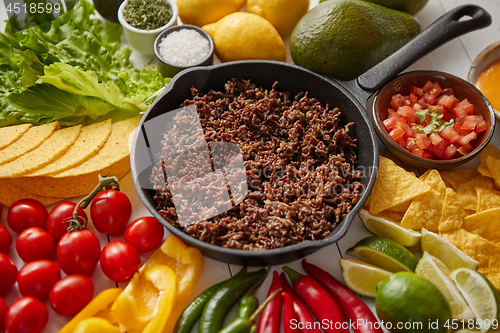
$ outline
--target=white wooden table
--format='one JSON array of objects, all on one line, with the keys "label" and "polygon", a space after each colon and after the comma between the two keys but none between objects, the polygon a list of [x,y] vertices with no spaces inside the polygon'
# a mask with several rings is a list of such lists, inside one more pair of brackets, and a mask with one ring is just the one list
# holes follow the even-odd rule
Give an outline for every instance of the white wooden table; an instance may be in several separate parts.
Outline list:
[{"label": "white wooden table", "polygon": [[[462,4],[473,3],[483,7],[493,16],[493,22],[490,27],[470,33],[445,44],[412,65],[408,70],[437,70],[447,72],[466,79],[471,64],[474,59],[484,48],[500,39],[500,0],[477,0],[473,1],[459,0],[429,0],[428,4],[416,15],[424,28],[430,24],[447,11]],[[307,257],[308,261],[321,267],[331,273],[342,282],[341,272],[338,262],[340,258],[346,257],[345,251],[359,240],[371,235],[364,227],[359,218],[355,218],[350,228],[345,236],[335,244],[326,247]],[[200,280],[192,294],[197,295],[208,287],[230,276],[230,271],[236,272],[240,267],[233,266],[204,257],[204,270]],[[135,190],[130,172],[120,182],[122,191],[130,197],[133,207],[132,219],[142,216],[151,215],[142,204]],[[56,332],[70,319],[55,314],[47,300],[45,304],[49,310],[49,322],[43,333]],[[95,294],[105,289],[113,287],[116,285],[104,276],[98,266],[92,277],[95,283]],[[271,280],[269,276],[257,293],[258,298],[264,299]],[[5,299],[9,305],[20,296],[19,292],[15,289],[10,291]],[[22,261],[18,258],[13,244],[10,249],[8,255],[14,259],[18,268],[22,267]],[[150,60],[143,58],[134,51],[132,58],[133,62],[139,65]],[[500,148],[500,131],[497,124],[497,129],[491,143]],[[3,21],[6,16],[4,5],[0,3],[0,27],[3,32]],[[301,272],[300,260],[286,264]],[[475,160],[460,168],[476,167],[479,161]],[[0,223],[6,225],[6,207],[4,207]],[[363,298],[370,307],[374,310],[373,299]],[[100,235],[101,247],[107,243],[107,237]],[[319,0],[311,0],[311,7],[317,4]],[[282,264],[271,269],[281,271]],[[142,256],[143,263],[148,258],[148,254]],[[112,236],[112,240],[121,238]],[[287,61],[291,62],[289,53]],[[122,288],[126,284],[120,284]]]}]

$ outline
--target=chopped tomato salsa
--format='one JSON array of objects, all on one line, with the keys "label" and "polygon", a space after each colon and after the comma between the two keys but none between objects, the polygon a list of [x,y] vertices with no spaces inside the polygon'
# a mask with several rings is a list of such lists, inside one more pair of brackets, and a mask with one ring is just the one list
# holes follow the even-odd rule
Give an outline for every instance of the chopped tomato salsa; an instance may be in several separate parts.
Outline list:
[{"label": "chopped tomato salsa", "polygon": [[460,157],[469,153],[474,149],[474,141],[479,133],[487,129],[487,124],[481,115],[474,115],[473,105],[466,99],[460,100],[455,97],[452,88],[443,89],[439,83],[429,81],[422,87],[411,86],[409,95],[405,96],[398,94],[392,96],[387,118],[383,123],[391,138],[406,150],[418,156],[429,159],[440,159],[445,160]]}]

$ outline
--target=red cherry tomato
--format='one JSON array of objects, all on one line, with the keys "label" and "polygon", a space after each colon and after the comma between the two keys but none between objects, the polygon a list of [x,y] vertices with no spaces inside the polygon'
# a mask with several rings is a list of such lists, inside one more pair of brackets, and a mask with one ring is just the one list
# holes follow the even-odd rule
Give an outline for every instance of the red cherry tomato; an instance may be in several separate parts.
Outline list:
[{"label": "red cherry tomato", "polygon": [[112,241],[103,248],[100,256],[101,268],[104,274],[113,281],[122,282],[130,280],[134,274],[138,271],[141,265],[141,262],[139,254],[135,248],[131,244],[121,241]]},{"label": "red cherry tomato", "polygon": [[88,276],[79,274],[70,275],[60,280],[54,285],[50,291],[49,300],[52,307],[57,314],[67,316],[73,316],[80,312],[93,298],[94,288],[93,281]]},{"label": "red cherry tomato", "polygon": [[47,218],[48,214],[46,207],[38,201],[33,199],[22,199],[17,201],[10,206],[8,210],[7,217],[7,222],[10,227],[14,232],[19,233],[26,229],[30,227],[39,227],[43,229],[45,228]]},{"label": "red cherry tomato", "polygon": [[35,298],[29,296],[25,296],[18,299],[14,302],[12,304],[7,311],[4,322],[5,328],[5,333],[39,333],[43,331],[48,321],[48,312],[45,305]]},{"label": "red cherry tomato", "polygon": [[123,193],[112,189],[110,190],[102,191],[97,194],[92,201],[90,209],[90,213],[93,224],[98,231],[105,234],[118,236],[123,234],[131,216],[132,207],[129,198]]},{"label": "red cherry tomato", "polygon": [[160,245],[164,236],[164,227],[157,219],[151,216],[144,217],[140,217],[127,226],[124,236],[125,241],[134,246],[139,253],[146,253],[152,251]]},{"label": "red cherry tomato", "polygon": [[[8,230],[4,225],[0,225],[0,252],[2,253],[6,253],[10,247],[12,243],[12,236]],[[1,208],[0,210],[0,215],[1,213]]]},{"label": "red cherry tomato", "polygon": [[18,272],[17,268],[11,259],[4,253],[0,253],[0,296],[4,296],[16,281],[17,272]]},{"label": "red cherry tomato", "polygon": [[42,229],[37,227],[31,227],[21,232],[16,241],[16,249],[19,256],[23,261],[28,262],[40,259],[53,259],[55,252],[56,244],[54,238],[49,233]]},{"label": "red cherry tomato", "polygon": [[[46,226],[47,232],[51,234],[57,242],[67,231],[68,226],[69,227],[73,212],[76,206],[76,203],[69,201],[62,201],[52,208],[52,209],[48,215]],[[87,215],[83,209],[80,206],[77,211],[78,220],[82,224],[88,219]]]},{"label": "red cherry tomato", "polygon": [[36,298],[42,300],[49,296],[49,293],[52,287],[57,281],[61,279],[60,267],[56,262],[49,260],[44,259],[32,261],[26,264],[20,269],[17,275],[17,282],[20,293],[24,296],[31,296]]},{"label": "red cherry tomato", "polygon": [[56,251],[58,261],[62,270],[67,274],[77,274],[92,275],[99,260],[100,250],[101,252],[99,240],[95,234],[86,229],[71,231],[62,236],[58,243]]},{"label": "red cherry tomato", "polygon": [[5,315],[8,309],[8,307],[4,299],[0,297],[0,331],[3,331],[4,329],[4,321]]}]

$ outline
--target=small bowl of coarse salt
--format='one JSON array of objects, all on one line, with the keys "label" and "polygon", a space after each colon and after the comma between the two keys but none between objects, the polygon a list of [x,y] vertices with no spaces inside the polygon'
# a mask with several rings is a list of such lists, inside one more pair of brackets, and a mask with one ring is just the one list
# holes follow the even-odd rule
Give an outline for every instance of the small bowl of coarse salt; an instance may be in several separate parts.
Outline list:
[{"label": "small bowl of coarse salt", "polygon": [[182,70],[190,67],[212,65],[214,60],[214,44],[210,35],[202,29],[193,25],[181,25],[168,28],[157,36],[155,43],[155,52],[160,64],[160,72],[166,77],[172,77]]}]

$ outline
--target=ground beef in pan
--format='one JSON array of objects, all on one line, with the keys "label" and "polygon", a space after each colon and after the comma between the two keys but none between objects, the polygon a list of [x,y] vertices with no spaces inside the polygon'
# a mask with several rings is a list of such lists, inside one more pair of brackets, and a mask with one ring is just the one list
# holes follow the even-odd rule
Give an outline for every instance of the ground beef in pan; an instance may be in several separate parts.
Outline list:
[{"label": "ground beef in pan", "polygon": [[[249,250],[263,250],[283,247],[309,240],[317,240],[328,236],[353,208],[362,192],[362,186],[359,181],[362,173],[353,169],[357,164],[356,149],[356,140],[349,136],[349,128],[354,124],[340,125],[340,109],[331,109],[303,92],[292,98],[289,93],[277,91],[277,81],[270,90],[265,90],[246,80],[232,79],[225,84],[225,92],[211,91],[205,94],[194,88],[190,89],[194,98],[184,101],[183,106],[195,105],[206,141],[211,145],[217,142],[228,142],[238,144],[243,158],[248,188],[244,200],[238,200],[230,194],[231,208],[220,215],[185,225],[179,223],[171,192],[165,185],[165,172],[170,172],[181,178],[188,168],[191,172],[199,166],[185,165],[169,157],[154,167],[151,179],[156,191],[155,199],[159,213],[169,222],[190,235],[205,242],[229,248]],[[202,191],[216,197],[214,207],[222,207],[229,199],[222,200],[214,186],[197,184],[193,192]],[[170,140],[166,137],[162,143],[165,151],[176,151],[178,145],[198,140],[186,134],[183,139]]]}]

